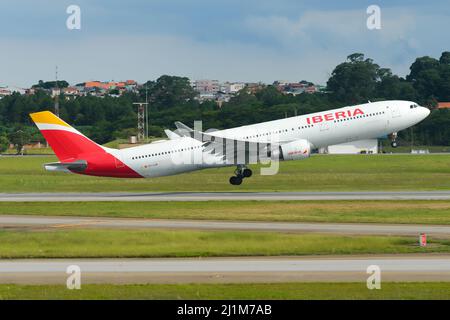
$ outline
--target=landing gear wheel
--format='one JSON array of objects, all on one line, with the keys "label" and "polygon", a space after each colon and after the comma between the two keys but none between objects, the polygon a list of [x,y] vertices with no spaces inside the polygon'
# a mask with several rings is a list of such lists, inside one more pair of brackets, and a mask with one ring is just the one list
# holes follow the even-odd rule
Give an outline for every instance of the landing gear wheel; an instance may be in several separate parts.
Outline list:
[{"label": "landing gear wheel", "polygon": [[397,148],[398,145],[396,140],[398,135],[397,132],[395,132],[391,134],[390,133],[389,137],[391,141],[391,145],[393,148]]},{"label": "landing gear wheel", "polygon": [[235,185],[241,185],[242,183],[242,177],[238,176],[231,176],[229,180],[230,184]]},{"label": "landing gear wheel", "polygon": [[242,174],[244,178],[248,178],[252,176],[252,170],[247,168],[243,170]]},{"label": "landing gear wheel", "polygon": [[238,165],[235,171],[235,176],[230,177],[229,182],[233,185],[238,185],[242,184],[244,178],[248,178],[252,176],[252,170],[248,168],[244,165]]}]

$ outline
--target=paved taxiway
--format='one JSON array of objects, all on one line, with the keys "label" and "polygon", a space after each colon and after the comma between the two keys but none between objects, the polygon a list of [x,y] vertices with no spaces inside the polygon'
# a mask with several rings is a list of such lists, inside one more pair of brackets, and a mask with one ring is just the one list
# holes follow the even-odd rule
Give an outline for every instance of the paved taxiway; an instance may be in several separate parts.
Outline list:
[{"label": "paved taxiway", "polygon": [[394,225],[390,224],[322,223],[275,222],[221,221],[195,220],[147,219],[115,218],[85,217],[15,216],[4,215],[0,215],[0,228],[9,227],[32,227],[55,228],[63,228],[82,227],[134,229],[148,228],[149,229],[178,229],[201,230],[263,231],[282,232],[308,232],[331,233],[354,234],[395,235],[412,235],[416,236],[422,233],[435,236],[450,236],[450,226],[442,225],[414,225],[400,224]]},{"label": "paved taxiway", "polygon": [[248,282],[309,281],[364,281],[368,277],[367,268],[372,265],[380,266],[383,281],[450,281],[450,255],[404,255],[399,256],[319,257],[284,257],[222,258],[158,259],[107,259],[31,260],[0,260],[0,283],[65,283],[67,266],[76,265],[81,268],[83,283],[169,283],[192,282]]},{"label": "paved taxiway", "polygon": [[227,200],[314,200],[450,200],[450,191],[402,191],[400,192],[181,192],[159,193],[52,193],[28,193],[14,194],[0,193],[0,202],[24,202],[47,201],[53,202],[70,201],[196,201]]}]

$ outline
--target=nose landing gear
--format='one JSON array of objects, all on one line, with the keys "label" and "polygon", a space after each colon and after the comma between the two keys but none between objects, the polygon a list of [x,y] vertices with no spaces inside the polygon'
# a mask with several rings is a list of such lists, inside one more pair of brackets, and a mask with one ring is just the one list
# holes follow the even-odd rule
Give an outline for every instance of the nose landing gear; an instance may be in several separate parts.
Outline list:
[{"label": "nose landing gear", "polygon": [[241,185],[244,178],[248,178],[252,176],[252,170],[243,165],[239,165],[235,171],[235,176],[230,177],[229,182],[233,185]]},{"label": "nose landing gear", "polygon": [[393,148],[397,148],[398,144],[397,143],[397,132],[395,132],[390,135],[389,136],[389,137],[391,141],[391,145]]}]

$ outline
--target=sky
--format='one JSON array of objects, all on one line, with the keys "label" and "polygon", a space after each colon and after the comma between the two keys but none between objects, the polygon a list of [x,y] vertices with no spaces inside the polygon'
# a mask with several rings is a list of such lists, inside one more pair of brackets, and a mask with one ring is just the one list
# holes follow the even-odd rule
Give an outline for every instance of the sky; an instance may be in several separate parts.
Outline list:
[{"label": "sky", "polygon": [[[64,79],[73,84],[90,80],[121,80],[132,79],[141,82],[155,79],[164,74],[186,76],[192,79],[216,79],[222,81],[238,81],[271,83],[275,80],[299,81],[303,79],[324,85],[336,65],[344,61],[349,54],[360,51],[383,67],[391,68],[394,73],[403,76],[409,73],[409,67],[416,57],[428,55],[438,59],[443,51],[450,51],[450,4],[449,0],[407,1],[398,0],[384,1],[346,0],[340,1],[262,0],[64,0],[0,0],[0,85],[28,87],[41,79],[46,81],[55,79],[55,67],[59,70],[59,79]],[[69,30],[65,24],[70,15],[66,11],[70,5],[78,5],[81,11],[81,30]],[[381,10],[381,29],[369,30],[367,26],[367,7],[376,4]]]}]

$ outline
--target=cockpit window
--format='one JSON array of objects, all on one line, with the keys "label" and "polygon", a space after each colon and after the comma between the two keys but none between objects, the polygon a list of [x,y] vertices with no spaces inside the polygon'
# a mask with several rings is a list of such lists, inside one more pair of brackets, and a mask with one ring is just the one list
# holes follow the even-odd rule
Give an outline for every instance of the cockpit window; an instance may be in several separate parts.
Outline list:
[{"label": "cockpit window", "polygon": [[414,105],[410,105],[410,109],[416,108],[419,106],[416,104],[412,104]]}]

